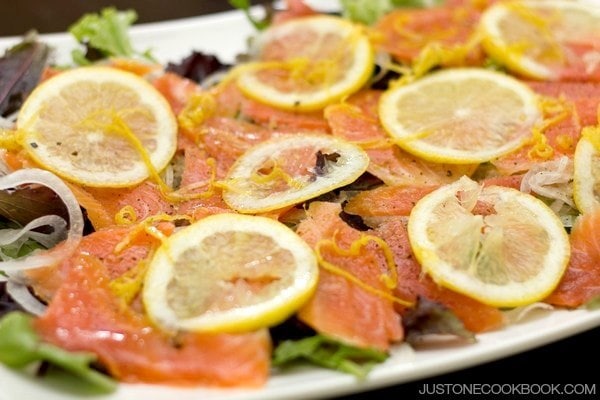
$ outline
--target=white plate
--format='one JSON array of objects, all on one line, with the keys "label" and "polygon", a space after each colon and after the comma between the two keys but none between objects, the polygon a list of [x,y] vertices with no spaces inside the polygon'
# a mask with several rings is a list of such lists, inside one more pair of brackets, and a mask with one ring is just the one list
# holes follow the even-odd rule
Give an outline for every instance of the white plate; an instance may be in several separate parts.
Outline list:
[{"label": "white plate", "polygon": [[[504,357],[527,350],[600,326],[600,310],[593,311],[577,310],[573,311],[539,311],[525,321],[495,332],[478,335],[478,343],[460,346],[440,347],[414,352],[404,346],[398,346],[388,360],[374,369],[366,381],[360,382],[350,376],[326,370],[309,367],[290,370],[284,373],[275,372],[265,387],[257,390],[213,390],[200,388],[182,389],[162,386],[121,384],[117,392],[108,396],[92,397],[99,400],[162,400],[233,399],[256,400],[303,398],[321,398],[346,394],[424,378],[453,371]],[[155,56],[162,61],[177,61],[194,49],[219,55],[225,62],[233,62],[236,54],[245,50],[246,39],[253,31],[242,15],[236,11],[169,22],[141,25],[134,28],[131,33],[137,49],[152,48]],[[36,379],[0,365],[0,400],[29,399],[59,400],[80,399],[80,395],[49,386]],[[44,40],[57,47],[57,62],[68,62],[70,50],[75,46],[75,42],[64,34],[44,35]],[[0,48],[4,48],[17,42],[19,38],[0,38]]]}]

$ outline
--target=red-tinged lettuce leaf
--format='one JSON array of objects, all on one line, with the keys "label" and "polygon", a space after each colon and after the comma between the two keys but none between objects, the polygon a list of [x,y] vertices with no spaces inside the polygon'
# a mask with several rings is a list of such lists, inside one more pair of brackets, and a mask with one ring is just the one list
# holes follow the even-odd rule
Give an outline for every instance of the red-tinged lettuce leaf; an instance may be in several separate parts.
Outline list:
[{"label": "red-tinged lettuce leaf", "polygon": [[34,34],[25,37],[21,43],[7,50],[4,55],[0,58],[0,115],[7,116],[17,111],[29,94],[38,84],[47,63],[50,51],[48,46],[37,41]]},{"label": "red-tinged lettuce leaf", "polygon": [[193,51],[191,54],[183,59],[178,63],[171,62],[167,64],[166,70],[199,83],[205,80],[209,76],[215,73],[215,72],[224,71],[230,68],[230,65],[222,63],[216,56],[196,51]]},{"label": "red-tinged lettuce leaf", "polygon": [[405,341],[412,345],[420,344],[431,335],[448,335],[463,339],[473,343],[476,339],[474,333],[466,329],[462,321],[450,310],[442,304],[429,300],[423,297],[419,297],[414,308],[408,311],[403,317],[403,323],[405,331]]},{"label": "red-tinged lettuce leaf", "polygon": [[29,222],[39,217],[46,215],[58,215],[68,221],[68,216],[65,208],[62,202],[52,190],[43,186],[39,186],[27,185],[14,190],[0,190],[0,216],[12,221],[16,222],[21,225],[25,225]]}]

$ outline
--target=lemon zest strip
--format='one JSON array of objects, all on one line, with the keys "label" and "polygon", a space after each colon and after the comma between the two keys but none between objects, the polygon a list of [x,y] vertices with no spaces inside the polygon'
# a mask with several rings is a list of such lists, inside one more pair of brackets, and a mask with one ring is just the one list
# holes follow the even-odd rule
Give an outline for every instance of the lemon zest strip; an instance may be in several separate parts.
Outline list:
[{"label": "lemon zest strip", "polygon": [[544,133],[548,128],[566,119],[572,112],[572,104],[570,105],[566,100],[561,98],[557,99],[551,98],[542,98],[540,104],[545,115],[551,115],[548,117],[543,119],[541,123],[534,126],[532,132],[531,142],[533,143],[533,147],[528,152],[528,158],[550,159],[554,154],[554,148],[548,143],[548,139]]},{"label": "lemon zest strip", "polygon": [[319,264],[327,271],[344,278],[370,293],[390,301],[409,307],[413,306],[415,303],[397,297],[389,293],[374,287],[364,282],[351,273],[336,265],[326,260],[323,256],[321,251],[322,247],[327,245],[332,247],[334,251],[340,255],[347,257],[355,257],[360,255],[362,249],[370,242],[375,242],[383,252],[389,272],[378,277],[389,290],[394,289],[397,285],[398,278],[397,276],[396,265],[393,258],[393,253],[385,241],[380,238],[370,235],[363,235],[352,243],[348,249],[344,249],[339,246],[335,240],[336,232],[333,239],[324,239],[318,242],[315,247],[315,251]]},{"label": "lemon zest strip", "polygon": [[[125,138],[134,148],[141,158],[147,169],[152,180],[159,185],[161,192],[167,192],[171,190],[160,177],[159,173],[153,165],[149,154],[140,140],[132,131],[120,115],[114,110],[100,110],[100,111],[92,113],[85,118],[81,123],[85,127],[93,129],[99,129],[105,132],[112,132]],[[101,116],[109,116],[111,123],[103,123],[98,120]]]},{"label": "lemon zest strip", "polygon": [[169,201],[182,201],[200,198],[211,197],[214,193],[213,184],[216,174],[216,166],[214,160],[208,158],[207,163],[211,168],[211,176],[208,183],[208,187],[207,191],[200,193],[186,194],[183,192],[175,191],[166,184],[153,164],[148,153],[139,139],[131,130],[127,124],[116,111],[112,110],[107,113],[111,120],[109,124],[103,124],[96,119],[106,113],[106,111],[101,111],[88,116],[82,123],[86,126],[92,128],[115,133],[126,138],[138,153],[149,172],[150,178],[153,182],[157,184],[162,195]]},{"label": "lemon zest strip", "polygon": [[0,129],[0,147],[9,151],[14,151],[19,150],[23,147],[22,144],[24,139],[24,135],[22,131],[18,130],[4,129]]},{"label": "lemon zest strip", "polygon": [[202,125],[205,120],[215,112],[216,108],[216,100],[214,96],[208,93],[197,93],[192,96],[186,104],[183,110],[178,114],[177,119],[180,127],[188,131],[193,131]]},{"label": "lemon zest strip", "polygon": [[109,282],[109,287],[115,295],[122,299],[126,304],[130,304],[141,290],[146,272],[148,268],[148,261],[151,257],[147,257],[139,262],[133,267],[128,270],[118,277]]},{"label": "lemon zest strip", "polygon": [[130,204],[123,207],[116,213],[114,218],[116,223],[119,225],[130,225],[136,222],[138,218],[137,214],[134,208]]},{"label": "lemon zest strip", "polygon": [[589,141],[593,146],[596,152],[600,152],[600,125],[595,126],[591,125],[583,128],[581,132],[581,136]]},{"label": "lemon zest strip", "polygon": [[145,233],[155,238],[161,243],[168,237],[153,224],[157,222],[172,222],[180,220],[186,220],[192,222],[192,218],[187,215],[169,215],[161,212],[160,214],[154,215],[147,218],[142,221],[137,225],[115,246],[114,253],[117,254],[127,248],[140,233]]}]

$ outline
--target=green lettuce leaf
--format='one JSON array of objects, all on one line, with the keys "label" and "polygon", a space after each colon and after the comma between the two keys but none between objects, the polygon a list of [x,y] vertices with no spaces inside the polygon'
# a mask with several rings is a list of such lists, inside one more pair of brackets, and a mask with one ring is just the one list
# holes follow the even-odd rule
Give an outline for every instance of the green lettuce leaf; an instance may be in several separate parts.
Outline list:
[{"label": "green lettuce leaf", "polygon": [[441,4],[444,0],[340,0],[342,8],[342,16],[351,20],[365,24],[370,25],[374,23],[385,14],[396,8],[405,7],[429,7],[437,4]]},{"label": "green lettuce leaf", "polygon": [[266,9],[267,11],[264,19],[258,19],[252,16],[250,12],[251,2],[250,0],[228,0],[229,4],[233,7],[242,11],[245,15],[249,22],[258,30],[264,30],[270,25],[271,21],[272,14],[269,8]]},{"label": "green lettuce leaf", "polygon": [[273,365],[278,366],[283,366],[295,363],[301,361],[306,361],[319,366],[355,375],[359,379],[365,378],[369,372],[375,365],[384,361],[389,356],[384,352],[374,349],[359,348],[344,344],[336,340],[320,335],[316,335],[298,340],[287,340],[283,341],[276,347],[273,357]]},{"label": "green lettuce leaf", "polygon": [[589,310],[593,310],[600,309],[600,295],[594,297],[586,303],[584,305],[585,308]]},{"label": "green lettuce leaf", "polygon": [[116,390],[116,381],[89,366],[96,360],[96,354],[84,352],[70,352],[58,347],[41,341],[39,337],[32,327],[32,317],[22,312],[11,312],[0,319],[0,362],[12,368],[23,368],[35,362],[41,361],[70,373],[73,376],[88,383],[93,388],[94,392],[103,393],[109,393]]},{"label": "green lettuce leaf", "polygon": [[140,56],[147,59],[151,59],[149,52],[140,53],[135,50],[132,45],[129,36],[128,31],[130,27],[137,19],[137,14],[134,10],[118,11],[113,7],[104,8],[100,13],[90,13],[83,16],[76,22],[69,27],[69,32],[82,44],[86,47],[86,51],[79,49],[73,50],[72,55],[74,62],[79,65],[85,65],[104,58],[113,57],[129,57]]}]

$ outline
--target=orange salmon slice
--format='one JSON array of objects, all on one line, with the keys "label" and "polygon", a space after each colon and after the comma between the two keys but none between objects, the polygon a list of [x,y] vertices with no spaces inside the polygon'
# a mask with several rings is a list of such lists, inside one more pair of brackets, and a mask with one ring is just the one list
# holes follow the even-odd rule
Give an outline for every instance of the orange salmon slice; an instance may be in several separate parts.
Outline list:
[{"label": "orange salmon slice", "polygon": [[[453,2],[445,6],[426,8],[413,8],[399,9],[391,12],[382,17],[375,25],[373,35],[379,39],[378,45],[379,49],[391,54],[399,61],[409,63],[415,60],[423,48],[430,44],[437,44],[449,49],[466,44],[474,33],[481,14],[480,10],[475,8],[468,2]],[[483,50],[477,46],[472,49],[464,61],[471,65],[479,65],[483,59]]]},{"label": "orange salmon slice", "polygon": [[[298,313],[298,318],[319,332],[355,346],[375,348],[382,350],[388,350],[391,343],[399,341],[404,337],[400,319],[391,301],[368,292],[359,286],[343,277],[321,268],[317,290],[313,297]],[[308,210],[308,217],[299,224],[297,233],[314,248],[324,239],[335,239],[340,247],[348,249],[353,241],[360,239],[360,232],[349,227],[338,215],[341,211],[341,206],[336,203],[312,202]],[[325,259],[353,275],[365,283],[380,290],[390,292],[383,284],[379,277],[385,272],[380,250],[375,246],[366,245],[357,256],[344,256],[334,251],[329,246],[321,249],[322,255]]]},{"label": "orange salmon slice", "polygon": [[579,217],[572,229],[570,234],[571,248],[571,256],[569,264],[558,286],[554,291],[545,301],[553,305],[571,307],[579,307],[600,294],[600,208],[592,212]]}]

